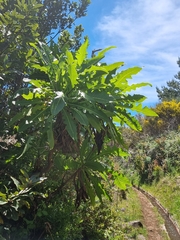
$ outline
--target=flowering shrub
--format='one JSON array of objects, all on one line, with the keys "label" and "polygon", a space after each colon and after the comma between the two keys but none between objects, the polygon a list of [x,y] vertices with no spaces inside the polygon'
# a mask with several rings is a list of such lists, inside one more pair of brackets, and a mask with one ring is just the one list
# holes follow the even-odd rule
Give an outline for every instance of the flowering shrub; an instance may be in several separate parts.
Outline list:
[{"label": "flowering shrub", "polygon": [[158,104],[156,106],[153,110],[158,114],[158,117],[148,117],[144,118],[143,125],[143,129],[144,133],[146,133],[150,135],[158,135],[164,132],[164,131],[173,130],[178,130],[180,125],[180,102],[177,102],[174,100],[170,101],[165,101]]}]

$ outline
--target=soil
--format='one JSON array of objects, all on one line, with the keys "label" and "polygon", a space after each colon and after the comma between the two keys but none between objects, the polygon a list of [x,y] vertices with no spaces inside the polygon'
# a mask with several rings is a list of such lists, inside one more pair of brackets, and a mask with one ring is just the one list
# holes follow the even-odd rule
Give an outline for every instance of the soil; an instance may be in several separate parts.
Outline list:
[{"label": "soil", "polygon": [[154,206],[151,203],[147,198],[146,196],[145,196],[140,192],[135,189],[136,192],[139,198],[141,205],[143,217],[143,225],[147,230],[147,240],[164,240],[164,237],[162,236],[163,232],[163,228],[158,219],[157,215],[154,210]]}]

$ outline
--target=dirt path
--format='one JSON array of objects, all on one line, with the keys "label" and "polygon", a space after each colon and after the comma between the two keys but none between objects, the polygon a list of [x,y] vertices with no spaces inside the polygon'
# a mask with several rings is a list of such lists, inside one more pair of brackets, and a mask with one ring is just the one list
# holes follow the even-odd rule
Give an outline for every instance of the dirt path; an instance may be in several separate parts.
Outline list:
[{"label": "dirt path", "polygon": [[163,238],[162,235],[163,230],[161,225],[160,224],[154,211],[154,207],[151,203],[147,198],[146,196],[145,196],[140,192],[135,189],[136,192],[140,200],[143,216],[143,224],[147,230],[147,240],[164,240],[164,236]]}]

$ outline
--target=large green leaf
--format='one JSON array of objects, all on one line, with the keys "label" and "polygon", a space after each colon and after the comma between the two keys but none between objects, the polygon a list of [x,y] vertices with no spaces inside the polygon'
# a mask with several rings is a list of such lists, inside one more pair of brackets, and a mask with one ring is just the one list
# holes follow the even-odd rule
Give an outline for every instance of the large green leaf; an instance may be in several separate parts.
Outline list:
[{"label": "large green leaf", "polygon": [[[85,73],[87,72],[91,72],[95,71],[93,72],[101,71],[105,73],[108,73],[108,69],[107,71],[106,66],[102,65],[104,66],[100,66],[92,65],[92,66],[84,71]],[[94,79],[94,76],[93,77]]]},{"label": "large green leaf", "polygon": [[95,161],[91,161],[93,160],[89,158],[89,160],[85,162],[85,166],[93,170],[94,171],[102,172],[106,170],[105,169],[103,165],[104,164],[99,163],[101,162]]},{"label": "large green leaf", "polygon": [[[99,122],[101,120],[105,122],[109,122],[110,121],[108,117],[106,115],[100,108],[96,108],[92,105],[93,106],[88,106],[87,104],[86,109],[87,111],[97,117],[98,115],[99,119]],[[79,107],[81,107],[80,105]]]},{"label": "large green leaf", "polygon": [[82,63],[82,66],[81,71],[84,72],[82,71],[86,70],[92,66],[96,65],[100,60],[104,58],[104,55],[100,55],[102,56],[97,56],[86,60],[86,61]]},{"label": "large green leaf", "polygon": [[71,80],[72,88],[74,88],[74,87],[77,83],[77,79],[78,75],[76,70],[76,66],[73,62],[70,66],[69,64],[69,69],[68,69],[70,80]]},{"label": "large green leaf", "polygon": [[93,126],[91,127],[93,127],[99,132],[100,132],[102,127],[100,122],[98,118],[92,115],[93,114],[86,113],[86,115],[88,118],[89,123]]},{"label": "large green leaf", "polygon": [[114,72],[115,74],[114,70],[116,70],[125,64],[123,63],[125,62],[115,62],[115,63],[107,65],[103,64],[100,66],[109,73],[110,72]]},{"label": "large green leaf", "polygon": [[53,100],[50,107],[51,111],[51,113],[54,117],[55,116],[63,109],[65,105],[64,96],[63,92],[56,92],[57,95]]},{"label": "large green leaf", "polygon": [[84,94],[85,97],[88,101],[93,102],[104,103],[102,104],[108,103],[113,100],[112,96],[110,96],[107,92],[103,91],[99,92],[101,91],[96,90],[95,91],[87,93]]},{"label": "large green leaf", "polygon": [[88,175],[91,181],[97,195],[97,196],[102,203],[102,196],[104,196],[108,198],[110,201],[111,199],[109,195],[106,191],[104,187],[103,189],[103,185],[101,183],[101,179],[96,175],[88,174],[90,175]]},{"label": "large green leaf", "polygon": [[126,190],[128,186],[131,186],[131,184],[129,180],[126,178],[128,177],[126,177],[121,174],[122,175],[118,175],[115,179],[114,184],[122,190]]},{"label": "large green leaf", "polygon": [[[105,114],[101,108],[95,105],[83,102],[84,103],[82,103],[78,105],[79,104],[75,104],[71,103],[71,105],[70,103],[71,107],[78,108],[79,111],[80,109],[84,112],[85,112],[87,116],[88,113],[88,119],[89,117],[89,113],[95,117],[97,118],[97,121],[103,120],[101,121],[107,122],[111,121],[110,120],[106,114]],[[98,116],[99,118],[99,120],[98,120]]]},{"label": "large green leaf", "polygon": [[118,108],[117,111],[118,112],[117,115],[119,117],[120,121],[119,121],[122,125],[126,124],[131,128],[137,131],[141,131],[142,129],[141,125],[140,124],[137,119],[128,112],[124,109],[122,109]]},{"label": "large green leaf", "polygon": [[74,88],[75,84],[77,84],[77,79],[78,75],[76,69],[76,62],[73,57],[72,53],[69,51],[67,51],[66,54],[67,58],[68,68],[69,77],[71,81],[72,88]]},{"label": "large green leaf", "polygon": [[134,105],[131,109],[131,110],[142,113],[143,114],[147,116],[158,116],[158,114],[156,113],[151,109],[146,106],[144,108],[142,104],[137,104],[139,105]]},{"label": "large green leaf", "polygon": [[66,126],[66,129],[73,140],[77,141],[77,128],[76,123],[72,116],[67,111],[63,109],[62,111],[63,115],[63,119]]},{"label": "large green leaf", "polygon": [[110,136],[110,138],[116,142],[117,142],[122,146],[124,142],[123,141],[121,133],[119,132],[116,125],[115,125],[112,121],[108,123],[108,133]]},{"label": "large green leaf", "polygon": [[82,44],[76,53],[76,58],[79,66],[81,66],[81,65],[86,57],[87,55],[88,40],[88,38],[86,38],[85,42]]},{"label": "large green leaf", "polygon": [[85,187],[88,195],[90,198],[91,204],[94,205],[95,203],[95,192],[89,180],[89,176],[88,171],[82,171],[84,183],[85,183]]},{"label": "large green leaf", "polygon": [[133,102],[137,102],[140,103],[146,100],[148,98],[144,96],[139,94],[135,94],[131,95],[127,95],[127,100],[131,101],[133,105]]},{"label": "large green leaf", "polygon": [[54,147],[54,138],[53,127],[52,118],[51,118],[49,119],[48,120],[49,124],[47,132],[48,141],[50,149],[51,151]]},{"label": "large green leaf", "polygon": [[146,86],[153,86],[149,83],[142,83],[144,82],[130,85],[123,90],[122,92],[129,92],[133,90],[133,91],[137,89],[138,88]]},{"label": "large green leaf", "polygon": [[113,46],[111,47],[109,47],[99,52],[98,51],[98,55],[89,59],[88,59],[82,64],[82,68],[81,71],[85,71],[84,70],[89,68],[94,65],[95,65],[103,59],[105,55],[104,54],[108,51],[113,48],[116,48]]},{"label": "large green leaf", "polygon": [[118,78],[116,79],[115,86],[118,87],[122,87],[122,82],[126,81],[128,79],[132,79],[132,75],[134,75],[141,71],[142,68],[138,67],[132,67],[134,68],[130,68],[121,72],[118,74]]},{"label": "large green leaf", "polygon": [[84,114],[83,112],[79,110],[74,108],[75,109],[72,109],[73,116],[75,117],[77,121],[83,125],[87,126],[89,123],[88,118],[85,112]]},{"label": "large green leaf", "polygon": [[84,139],[84,140],[81,146],[80,151],[80,157],[82,162],[84,162],[84,158],[86,157],[86,153],[88,152],[90,144],[89,141],[89,139]]},{"label": "large green leaf", "polygon": [[28,149],[32,147],[33,139],[34,141],[34,136],[29,136],[28,140],[27,141],[23,150],[23,151],[19,157],[17,157],[17,159],[21,158],[25,153],[27,150],[28,152]]},{"label": "large green leaf", "polygon": [[108,51],[114,48],[117,48],[115,46],[112,46],[108,47],[104,49],[103,50],[98,52],[98,56],[100,57],[100,56],[104,57],[104,54]]},{"label": "large green leaf", "polygon": [[13,177],[11,175],[10,177],[13,181],[17,189],[18,190],[19,190],[21,185],[19,181]]}]

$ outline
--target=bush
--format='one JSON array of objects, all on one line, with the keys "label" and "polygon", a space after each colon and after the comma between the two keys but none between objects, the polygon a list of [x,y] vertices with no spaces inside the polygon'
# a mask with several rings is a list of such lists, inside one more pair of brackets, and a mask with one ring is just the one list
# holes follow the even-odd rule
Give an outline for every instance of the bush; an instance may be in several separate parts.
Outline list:
[{"label": "bush", "polygon": [[130,154],[128,160],[131,164],[131,168],[136,170],[140,176],[140,183],[152,183],[154,180],[157,181],[164,175],[174,172],[174,171],[179,172],[180,170],[180,132],[172,131],[157,138],[147,137],[143,140],[136,144],[137,145],[129,150]]},{"label": "bush", "polygon": [[170,101],[165,101],[158,104],[156,106],[153,110],[158,114],[158,117],[153,117],[155,118],[149,117],[144,118],[143,125],[143,132],[149,135],[153,136],[157,136],[161,134],[165,131],[169,131],[173,130],[177,131],[179,129],[180,123],[180,102],[177,102],[174,100]]}]

